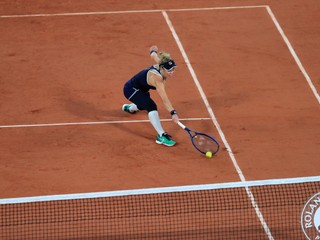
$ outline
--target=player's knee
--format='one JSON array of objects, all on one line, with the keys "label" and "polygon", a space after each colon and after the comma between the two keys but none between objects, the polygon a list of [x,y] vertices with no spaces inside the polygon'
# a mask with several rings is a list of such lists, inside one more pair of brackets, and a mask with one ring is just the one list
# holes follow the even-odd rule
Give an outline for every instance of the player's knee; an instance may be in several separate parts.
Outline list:
[{"label": "player's knee", "polygon": [[149,104],[148,105],[146,110],[149,112],[153,111],[157,111],[157,106],[154,102]]}]

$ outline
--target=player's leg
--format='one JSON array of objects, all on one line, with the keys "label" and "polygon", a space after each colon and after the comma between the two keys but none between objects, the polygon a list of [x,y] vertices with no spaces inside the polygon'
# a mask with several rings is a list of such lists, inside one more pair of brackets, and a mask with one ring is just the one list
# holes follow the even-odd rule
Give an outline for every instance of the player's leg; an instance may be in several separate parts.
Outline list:
[{"label": "player's leg", "polygon": [[162,144],[167,146],[171,146],[175,145],[175,143],[171,138],[171,137],[168,133],[163,130],[160,120],[159,115],[157,110],[153,110],[148,113],[149,119],[151,123],[157,132],[158,134],[156,139],[156,143],[158,144]]},{"label": "player's leg", "polygon": [[[124,87],[123,91],[126,98],[131,101],[131,98],[139,92],[139,89],[137,89],[128,84],[127,83]],[[123,104],[122,109],[122,111],[129,112],[127,113],[133,114],[139,111],[139,110],[136,104],[132,103],[128,104]]]},{"label": "player's leg", "polygon": [[137,108],[141,110],[145,110],[148,112],[148,116],[151,123],[154,128],[158,134],[156,139],[156,143],[161,144],[168,146],[172,146],[176,143],[172,140],[170,135],[166,132],[164,130],[160,121],[160,118],[158,112],[156,103],[150,98],[150,94],[148,93],[137,92],[134,96],[132,96],[130,100],[134,103],[136,104]]}]

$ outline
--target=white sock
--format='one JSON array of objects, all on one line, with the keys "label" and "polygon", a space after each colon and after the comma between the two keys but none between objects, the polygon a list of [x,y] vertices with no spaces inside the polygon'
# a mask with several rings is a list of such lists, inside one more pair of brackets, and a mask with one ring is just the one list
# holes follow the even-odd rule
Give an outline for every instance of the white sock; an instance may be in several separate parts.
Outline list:
[{"label": "white sock", "polygon": [[158,111],[155,110],[150,112],[149,111],[148,115],[151,123],[159,135],[162,136],[163,133],[165,132],[162,127],[159,116]]},{"label": "white sock", "polygon": [[131,103],[129,109],[130,112],[134,112],[139,111],[139,110],[135,104],[133,103]]}]

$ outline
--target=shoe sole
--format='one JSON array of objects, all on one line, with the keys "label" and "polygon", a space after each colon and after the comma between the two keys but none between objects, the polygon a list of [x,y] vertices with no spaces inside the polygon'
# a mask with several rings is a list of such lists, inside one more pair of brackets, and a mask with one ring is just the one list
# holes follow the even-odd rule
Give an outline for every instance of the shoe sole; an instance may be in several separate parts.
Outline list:
[{"label": "shoe sole", "polygon": [[156,143],[160,145],[164,145],[170,147],[174,146],[176,143],[175,143],[171,145],[164,143],[160,141],[156,140]]}]

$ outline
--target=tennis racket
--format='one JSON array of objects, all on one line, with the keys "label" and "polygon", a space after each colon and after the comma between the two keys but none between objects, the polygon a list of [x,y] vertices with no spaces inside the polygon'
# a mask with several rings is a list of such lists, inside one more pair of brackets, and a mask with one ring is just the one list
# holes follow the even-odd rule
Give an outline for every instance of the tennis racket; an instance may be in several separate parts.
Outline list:
[{"label": "tennis racket", "polygon": [[203,154],[205,154],[210,151],[213,154],[211,155],[215,155],[218,152],[220,147],[218,141],[213,137],[209,135],[204,133],[198,132],[191,130],[184,125],[179,121],[178,124],[181,128],[185,130],[189,135],[192,143],[195,148],[200,152]]}]

